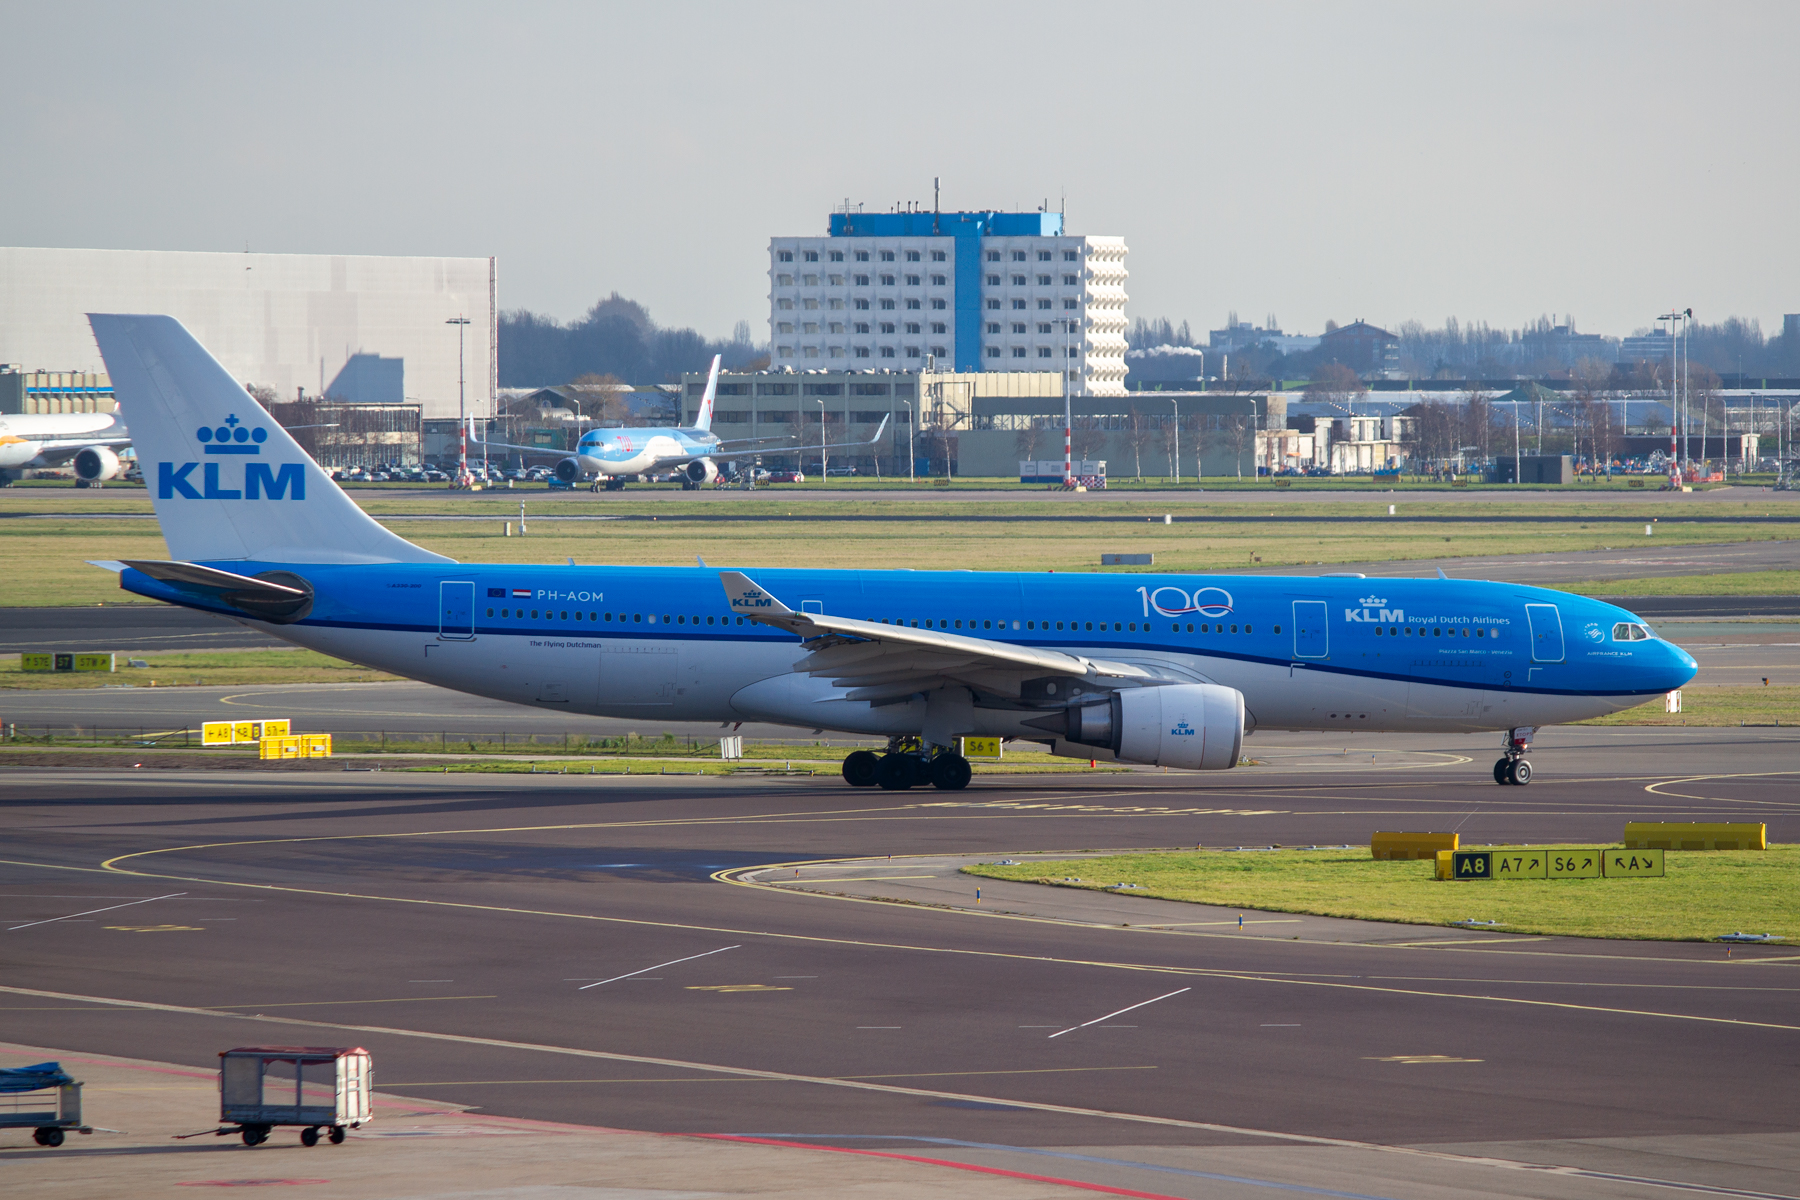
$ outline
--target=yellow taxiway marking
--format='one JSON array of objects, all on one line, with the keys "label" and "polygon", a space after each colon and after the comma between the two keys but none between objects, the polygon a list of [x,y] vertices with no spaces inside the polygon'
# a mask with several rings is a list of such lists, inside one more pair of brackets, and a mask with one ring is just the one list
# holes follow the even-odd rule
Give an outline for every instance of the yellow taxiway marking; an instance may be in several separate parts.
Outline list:
[{"label": "yellow taxiway marking", "polygon": [[1205,926],[1232,926],[1274,923],[1300,923],[1303,918],[1270,918],[1268,919],[1247,919],[1241,922],[1234,920],[1176,923],[1158,923],[1135,926],[1133,928],[1152,929],[1179,928]]},{"label": "yellow taxiway marking", "polygon": [[1470,938],[1415,940],[1379,944],[1388,947],[1421,947],[1490,944],[1498,943],[1511,944],[1547,940],[1547,935],[1518,935],[1498,938]]},{"label": "yellow taxiway marking", "polygon": [[741,993],[750,992],[755,993],[794,990],[790,987],[759,984],[730,984],[726,985],[698,985],[686,986],[684,990],[705,991],[719,993]]},{"label": "yellow taxiway marking", "polygon": [[1743,773],[1726,773],[1665,779],[1647,786],[1643,790],[1648,793],[1665,797],[1738,805],[1749,805],[1775,807],[1786,807],[1789,802],[1748,800],[1731,797],[1703,796],[1665,791],[1661,789],[1679,784],[1717,780],[1750,779],[1763,779],[1779,777],[1794,777],[1797,771],[1782,771]]},{"label": "yellow taxiway marking", "polygon": [[1413,1065],[1471,1063],[1477,1063],[1485,1061],[1481,1059],[1436,1055],[1402,1055],[1383,1057],[1367,1057],[1365,1061],[1373,1061]]}]

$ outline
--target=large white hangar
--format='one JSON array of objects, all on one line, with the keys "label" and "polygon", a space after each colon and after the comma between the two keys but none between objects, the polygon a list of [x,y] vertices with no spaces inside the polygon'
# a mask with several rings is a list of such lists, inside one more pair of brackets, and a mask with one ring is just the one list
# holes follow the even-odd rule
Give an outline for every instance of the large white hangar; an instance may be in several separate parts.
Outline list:
[{"label": "large white hangar", "polygon": [[165,313],[177,317],[244,384],[268,386],[284,399],[330,395],[355,402],[420,404],[425,420],[457,417],[460,332],[468,413],[488,416],[496,383],[496,277],[492,258],[406,257],[0,247],[0,361],[25,371],[100,372],[105,370],[85,317],[88,312]]}]

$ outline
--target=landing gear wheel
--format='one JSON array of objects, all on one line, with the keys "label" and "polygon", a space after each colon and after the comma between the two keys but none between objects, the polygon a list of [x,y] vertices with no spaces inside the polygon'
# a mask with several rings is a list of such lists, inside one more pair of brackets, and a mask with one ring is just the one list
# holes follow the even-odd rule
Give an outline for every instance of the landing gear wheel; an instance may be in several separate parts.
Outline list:
[{"label": "landing gear wheel", "polygon": [[1522,786],[1529,784],[1532,776],[1532,768],[1528,761],[1522,758],[1511,761],[1508,771],[1508,782],[1515,785]]},{"label": "landing gear wheel", "polygon": [[247,1146],[254,1147],[267,1140],[270,1128],[260,1125],[247,1125],[242,1128],[241,1134],[243,1142]]},{"label": "landing gear wheel", "polygon": [[914,786],[916,781],[914,764],[908,755],[889,753],[879,759],[876,783],[882,788],[889,790],[903,790]]},{"label": "landing gear wheel", "polygon": [[846,783],[854,787],[865,787],[877,785],[881,759],[871,751],[859,750],[848,755],[842,766],[842,775]]},{"label": "landing gear wheel", "polygon": [[328,1132],[328,1137],[331,1144],[336,1145],[341,1145],[345,1140],[347,1131],[343,1126],[332,1126]]},{"label": "landing gear wheel", "polygon": [[972,776],[972,768],[966,759],[958,754],[951,753],[942,755],[933,760],[930,766],[931,783],[940,790],[961,790],[967,786]]},{"label": "landing gear wheel", "polygon": [[302,1144],[307,1147],[312,1147],[317,1145],[320,1135],[317,1127],[307,1127],[302,1129],[299,1136]]},{"label": "landing gear wheel", "polygon": [[43,1127],[35,1130],[33,1136],[36,1143],[42,1146],[54,1148],[64,1144],[64,1134],[62,1129],[55,1127]]},{"label": "landing gear wheel", "polygon": [[1506,785],[1510,782],[1508,775],[1510,764],[1510,759],[1503,758],[1496,761],[1493,770],[1493,777],[1496,784]]}]

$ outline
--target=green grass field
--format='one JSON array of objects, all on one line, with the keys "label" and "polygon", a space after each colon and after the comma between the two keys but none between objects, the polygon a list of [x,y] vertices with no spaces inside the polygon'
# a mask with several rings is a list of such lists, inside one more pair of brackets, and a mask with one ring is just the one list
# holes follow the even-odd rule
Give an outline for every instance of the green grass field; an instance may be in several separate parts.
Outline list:
[{"label": "green grass field", "polygon": [[1497,930],[1512,933],[1665,940],[1709,940],[1734,931],[1775,934],[1800,940],[1800,846],[1788,845],[1761,851],[1668,853],[1665,879],[1454,882],[1436,880],[1429,861],[1372,861],[1367,849],[1257,852],[1189,851],[1135,853],[1007,866],[983,865],[964,869],[982,877],[1103,891],[1121,882],[1142,885],[1126,894],[1234,908],[1442,926],[1461,921],[1495,921]]},{"label": "green grass field", "polygon": [[322,683],[354,683],[392,681],[397,677],[305,649],[283,649],[197,652],[151,652],[134,655],[149,664],[143,668],[126,667],[127,655],[118,655],[114,673],[50,673],[21,671],[19,654],[0,656],[0,689],[55,690],[121,685],[170,687],[175,686]]},{"label": "green grass field", "polygon": [[[406,497],[373,490],[355,493],[359,502],[403,536],[461,562],[691,565],[698,554],[711,564],[744,567],[866,567],[898,564],[945,569],[1097,571],[1102,552],[1154,553],[1158,572],[1227,572],[1252,565],[1311,568],[1330,564],[1514,553],[1525,543],[1537,550],[1576,551],[1641,546],[1644,510],[1632,497],[1593,494],[1548,503],[1460,502],[1446,498],[1409,500],[1390,518],[1386,496],[1364,501],[1289,501],[1268,510],[1237,502],[1108,500],[1097,506],[1024,498],[1014,501],[846,499],[793,504],[770,492],[712,500],[635,501],[617,496],[524,494]],[[6,489],[0,509],[0,607],[137,602],[118,588],[116,576],[83,560],[167,557],[166,548],[154,521],[102,516],[150,513],[143,493],[116,492],[80,504],[85,516],[35,516],[54,494]],[[1657,546],[1765,540],[1791,535],[1793,526],[1765,522],[1772,505],[1747,501],[1657,513]],[[1750,574],[1681,579],[1684,594],[1742,594],[1795,585]],[[506,537],[504,527],[524,500],[530,535]],[[575,514],[617,517],[605,522],[532,521],[532,517]],[[1581,585],[1618,594],[1620,583]],[[458,517],[451,520],[406,520],[419,516]]]}]

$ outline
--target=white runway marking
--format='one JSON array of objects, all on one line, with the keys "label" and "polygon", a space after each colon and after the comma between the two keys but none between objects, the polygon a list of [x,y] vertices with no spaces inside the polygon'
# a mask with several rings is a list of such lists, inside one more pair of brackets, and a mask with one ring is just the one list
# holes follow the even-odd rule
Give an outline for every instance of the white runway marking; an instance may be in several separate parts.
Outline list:
[{"label": "white runway marking", "polygon": [[11,927],[7,931],[14,931],[50,923],[69,920],[94,914],[185,895],[187,893],[173,893],[167,895],[136,900],[126,903],[45,920],[32,922]]},{"label": "white runway marking", "polygon": [[1061,1030],[1060,1032],[1049,1035],[1050,1038],[1060,1037],[1069,1032],[1073,1032],[1137,1009],[1186,992],[1192,988],[1183,988],[1170,993],[1135,1004],[1073,1027]]},{"label": "white runway marking", "polygon": [[586,990],[603,984],[627,979],[646,974],[650,971],[739,948],[738,944],[663,963],[637,971],[587,984],[576,990]]}]

